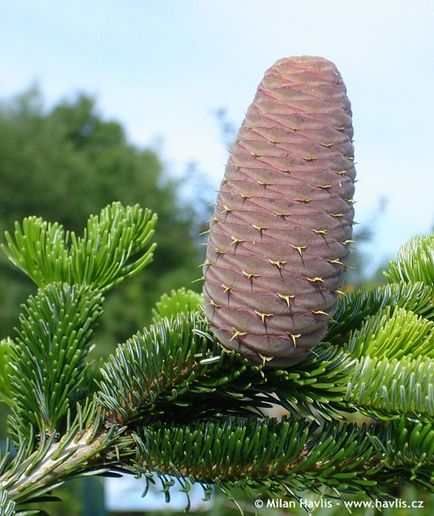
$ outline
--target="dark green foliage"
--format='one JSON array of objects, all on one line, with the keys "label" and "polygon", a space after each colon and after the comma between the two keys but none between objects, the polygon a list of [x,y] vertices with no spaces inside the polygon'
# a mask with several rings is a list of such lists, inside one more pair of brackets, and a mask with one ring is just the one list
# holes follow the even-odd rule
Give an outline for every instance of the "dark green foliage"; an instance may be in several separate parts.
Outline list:
[{"label": "dark green foliage", "polygon": [[109,416],[119,423],[124,424],[140,417],[142,421],[159,419],[176,420],[192,417],[188,409],[189,406],[194,412],[196,418],[242,410],[250,407],[267,405],[265,399],[257,400],[254,390],[248,392],[249,398],[244,399],[243,393],[250,388],[252,377],[260,377],[260,368],[254,368],[251,372],[246,362],[234,353],[225,353],[218,342],[211,337],[208,326],[201,315],[194,312],[190,314],[179,314],[176,318],[166,319],[137,334],[124,344],[120,345],[115,353],[101,370],[102,379],[99,386],[98,400],[108,412]]},{"label": "dark green foliage", "polygon": [[210,333],[208,325],[200,314],[180,315],[173,319],[165,319],[136,335],[120,346],[101,371],[102,378],[98,398],[101,404],[115,421],[124,424],[138,418],[177,420],[190,417],[192,412],[198,417],[222,414],[257,407],[268,406],[272,403],[280,403],[287,409],[296,413],[304,412],[306,416],[330,418],[339,409],[346,409],[343,400],[354,362],[353,358],[338,348],[327,346],[318,348],[317,353],[298,366],[288,370],[270,370],[260,365],[251,367],[248,362],[232,352],[225,351]]},{"label": "dark green foliage", "polygon": [[9,396],[10,388],[10,366],[12,341],[9,339],[5,339],[0,341],[0,400],[7,403],[11,403],[11,400]]},{"label": "dark green foliage", "polygon": [[383,442],[383,448],[386,453],[386,462],[389,468],[399,468],[412,465],[416,477],[419,470],[426,469],[425,473],[426,477],[426,486],[432,490],[434,459],[434,430],[432,422],[419,422],[409,423],[403,416],[396,421],[386,427],[386,438]]},{"label": "dark green foliage", "polygon": [[[90,214],[98,212],[113,201],[120,201],[125,205],[139,204],[159,213],[156,258],[145,273],[123,284],[108,296],[103,317],[96,338],[98,354],[107,354],[117,341],[125,339],[151,319],[150,308],[161,295],[172,288],[187,286],[197,277],[197,266],[202,260],[202,252],[197,243],[198,223],[207,218],[209,210],[203,198],[203,181],[196,183],[194,174],[174,180],[167,175],[157,151],[131,144],[121,123],[103,117],[92,98],[87,95],[79,95],[45,108],[41,95],[33,90],[0,104],[0,232],[13,229],[14,222],[30,215],[49,221],[58,221],[64,228],[80,234]],[[0,261],[0,336],[4,337],[11,333],[19,315],[19,306],[33,290],[27,279],[9,266],[4,256]],[[188,203],[180,191],[189,193],[194,202]],[[199,283],[189,288],[200,289]]]},{"label": "dark green foliage", "polygon": [[[159,397],[174,402],[184,393],[198,377],[211,367],[214,360],[221,361],[221,351],[217,345],[209,346],[209,336],[204,333],[205,323],[195,313],[183,317],[179,315],[173,320],[164,319],[159,323],[137,334],[124,344],[120,345],[101,371],[100,391],[98,398],[101,404],[117,422],[126,423],[144,413],[151,415],[156,409],[156,403]],[[206,364],[211,358],[211,366]]]},{"label": "dark green foliage", "polygon": [[0,111],[0,145],[2,188],[0,195],[0,224],[11,226],[15,220],[21,220],[24,216],[33,215],[49,220],[55,219],[66,227],[76,231],[81,230],[89,215],[98,211],[116,199],[131,206],[138,202],[153,210],[160,204],[167,217],[167,203],[173,205],[173,183],[167,181],[165,186],[158,185],[162,178],[161,162],[153,151],[138,149],[128,142],[123,127],[116,121],[104,119],[98,111],[93,99],[85,95],[79,95],[72,99],[61,102],[49,109],[44,108],[41,94],[33,90],[2,105]]},{"label": "dark green foliage", "polygon": [[[286,409],[295,415],[302,415],[307,418],[314,419],[330,419],[342,417],[342,411],[349,411],[353,410],[344,401],[346,387],[353,371],[356,362],[353,357],[338,347],[324,344],[317,347],[314,354],[292,368],[261,372],[264,378],[264,384],[261,390],[275,394],[280,404]],[[252,385],[252,389],[259,389]]]},{"label": "dark green foliage", "polygon": [[10,395],[13,400],[10,430],[16,442],[22,439],[29,441],[33,426],[33,433],[55,434],[63,429],[65,418],[69,408],[73,408],[80,395],[84,378],[85,360],[90,350],[95,322],[102,312],[102,298],[100,293],[85,286],[70,286],[65,284],[53,283],[39,291],[35,297],[30,297],[20,317],[20,323],[10,356],[11,380]]},{"label": "dark green foliage", "polygon": [[[199,315],[181,316],[172,321],[164,320],[122,345],[102,370],[101,392],[99,396],[102,404],[117,422],[126,423],[138,416],[176,421],[190,414],[188,407],[199,417],[233,412],[234,406],[239,410],[247,397],[250,409],[277,402],[294,414],[302,414],[308,418],[342,418],[344,412],[351,412],[356,408],[367,414],[386,420],[404,413],[413,414],[424,418],[433,416],[434,396],[432,385],[434,362],[425,353],[426,323],[414,328],[405,326],[406,320],[401,317],[383,321],[387,324],[403,324],[402,335],[410,347],[414,344],[413,353],[403,357],[401,340],[387,337],[389,333],[381,331],[381,325],[376,335],[367,321],[362,330],[353,335],[362,339],[383,343],[369,351],[354,353],[354,345],[348,344],[348,350],[325,344],[317,348],[315,354],[297,366],[286,370],[272,370],[259,366],[252,367],[232,353],[223,352],[216,341],[209,335],[207,326]],[[417,348],[417,342],[422,342],[425,346]],[[390,346],[386,351],[384,347],[388,341]]]},{"label": "dark green foliage", "polygon": [[[430,467],[434,464],[431,456],[434,443],[434,433],[429,426],[420,424],[403,433],[403,427],[399,428],[389,425],[382,430],[373,425],[359,427],[353,424],[328,423],[323,426],[308,424],[298,419],[269,420],[257,421],[238,419],[228,419],[223,422],[209,422],[182,426],[145,427],[132,438],[137,451],[135,462],[137,470],[148,476],[155,470],[163,482],[163,489],[169,490],[171,486],[167,475],[172,475],[179,479],[182,489],[187,491],[193,482],[201,482],[205,488],[214,483],[227,494],[241,486],[252,499],[258,498],[258,493],[269,498],[293,496],[306,490],[320,491],[325,487],[342,492],[364,492],[372,496],[384,495],[386,486],[396,485],[412,476],[415,483],[425,486],[429,484]],[[411,467],[416,456],[421,463],[417,470]],[[394,450],[398,443],[402,446],[401,453],[395,455]]]},{"label": "dark green foliage", "polygon": [[[431,287],[420,283],[395,285],[367,291],[357,291],[342,299],[328,337],[330,341],[321,343],[301,362],[286,369],[268,368],[263,364],[251,365],[246,358],[224,348],[212,334],[198,303],[189,304],[184,301],[196,298],[182,291],[164,299],[158,321],[122,343],[108,361],[87,367],[94,325],[102,310],[102,292],[128,275],[137,273],[148,260],[149,229],[145,212],[116,205],[109,207],[100,218],[92,218],[85,239],[67,237],[71,243],[63,259],[57,259],[63,252],[54,241],[60,226],[41,225],[46,233],[31,229],[32,218],[25,242],[15,247],[10,239],[12,259],[44,285],[23,307],[15,340],[1,344],[1,354],[7,358],[2,374],[8,377],[2,383],[3,395],[11,401],[10,433],[18,450],[15,458],[6,450],[0,459],[1,510],[10,512],[55,499],[52,491],[64,482],[84,475],[138,473],[149,483],[156,472],[168,497],[175,478],[187,496],[193,482],[200,482],[209,497],[212,484],[234,499],[240,489],[249,497],[297,497],[307,488],[322,495],[342,497],[350,492],[384,497],[405,483],[434,491],[434,371]],[[266,418],[263,410],[277,404],[291,412],[291,418],[280,420]],[[373,420],[367,426],[359,423],[363,414]],[[82,249],[80,259],[71,260],[74,249]],[[100,239],[110,258],[97,245]],[[68,279],[71,284],[51,280]]]}]

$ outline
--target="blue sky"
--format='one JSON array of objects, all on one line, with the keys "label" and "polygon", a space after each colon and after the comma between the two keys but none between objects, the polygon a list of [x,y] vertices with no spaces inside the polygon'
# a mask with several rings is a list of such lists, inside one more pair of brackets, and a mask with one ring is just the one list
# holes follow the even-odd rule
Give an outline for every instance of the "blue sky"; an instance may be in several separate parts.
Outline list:
[{"label": "blue sky", "polygon": [[356,217],[361,223],[368,220],[382,195],[388,198],[387,210],[377,222],[376,248],[379,256],[394,253],[413,233],[427,233],[434,223],[433,192],[434,188],[434,105],[431,97],[434,90],[434,4],[431,0],[303,0],[123,0],[78,0],[74,2],[39,0],[0,1],[0,54],[1,58],[0,97],[4,98],[24,90],[35,81],[39,84],[49,104],[81,90],[94,94],[104,115],[117,118],[125,125],[132,140],[141,145],[159,145],[167,168],[174,174],[183,174],[189,161],[195,161],[216,189],[222,176],[227,154],[222,143],[214,113],[219,108],[226,108],[230,119],[239,126],[265,69],[280,57],[305,54],[320,55],[334,61],[342,73],[353,106],[358,177]]}]

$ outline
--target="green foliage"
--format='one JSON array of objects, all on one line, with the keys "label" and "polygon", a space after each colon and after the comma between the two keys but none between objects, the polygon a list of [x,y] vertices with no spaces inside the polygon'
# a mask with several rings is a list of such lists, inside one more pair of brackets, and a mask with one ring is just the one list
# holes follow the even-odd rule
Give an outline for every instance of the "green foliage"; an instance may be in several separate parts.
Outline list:
[{"label": "green foliage", "polygon": [[[197,276],[197,265],[203,258],[196,236],[200,231],[199,222],[208,218],[208,190],[191,171],[183,177],[171,178],[165,169],[164,160],[158,147],[144,148],[132,143],[121,124],[102,115],[94,100],[87,95],[72,96],[53,105],[45,105],[39,92],[33,90],[11,99],[0,99],[0,234],[7,228],[13,233],[14,221],[33,215],[47,221],[58,221],[64,228],[81,235],[88,216],[114,201],[120,201],[125,205],[139,204],[159,213],[156,259],[148,265],[146,271],[129,279],[107,293],[104,310],[93,340],[96,345],[93,356],[107,355],[117,342],[123,341],[151,320],[151,308],[163,292],[175,287],[188,286]],[[34,290],[32,282],[18,270],[12,267],[5,256],[0,255],[0,339],[12,334],[17,322],[21,305]],[[0,402],[0,439],[6,434],[7,406]],[[191,287],[199,290],[201,286],[197,283]],[[0,359],[0,368],[5,363]]]},{"label": "green foliage", "polygon": [[382,419],[397,418],[403,414],[424,419],[434,419],[434,361],[421,356],[415,359],[407,358],[395,359],[367,356],[358,361],[347,387],[346,399],[366,415]]},{"label": "green foliage", "polygon": [[386,463],[389,468],[398,468],[416,464],[413,468],[414,474],[418,475],[418,469],[423,469],[424,465],[432,467],[427,470],[426,487],[432,491],[432,478],[434,463],[434,430],[432,422],[421,422],[409,423],[402,416],[399,420],[394,422],[386,428],[386,440],[381,446],[382,450],[386,452]]},{"label": "green foliage", "polygon": [[[434,434],[428,425],[418,425],[404,433],[389,425],[381,429],[374,426],[359,426],[352,424],[329,423],[320,426],[293,419],[252,421],[234,418],[219,422],[207,422],[181,426],[167,426],[145,427],[132,437],[136,450],[135,467],[149,479],[155,470],[161,478],[163,490],[168,492],[173,483],[166,475],[172,475],[179,480],[182,490],[188,493],[192,483],[200,481],[206,494],[211,483],[215,484],[226,493],[240,487],[253,499],[258,498],[258,493],[270,498],[294,496],[307,489],[320,493],[325,487],[342,492],[364,492],[372,496],[380,495],[386,485],[397,485],[412,475],[415,483],[429,485]],[[417,470],[410,467],[415,457],[425,464]],[[398,456],[394,452],[398,439],[402,451]]]},{"label": "green foliage", "polygon": [[[187,496],[193,482],[201,483],[208,498],[213,486],[235,499],[240,489],[249,497],[298,497],[306,489],[328,496],[343,496],[352,493],[383,497],[406,483],[434,492],[434,378],[432,285],[410,282],[354,292],[341,299],[327,337],[303,362],[286,369],[272,369],[263,364],[253,366],[234,351],[226,351],[212,334],[201,310],[200,297],[183,290],[170,293],[154,310],[155,323],[134,334],[107,360],[88,367],[94,327],[102,312],[103,292],[129,275],[135,274],[149,261],[150,215],[138,209],[113,205],[91,220],[82,238],[63,231],[59,225],[28,220],[6,250],[17,265],[41,284],[37,294],[30,296],[22,311],[15,339],[0,345],[0,360],[3,356],[0,382],[13,407],[8,429],[18,451],[14,459],[7,450],[0,459],[0,510],[8,513],[55,499],[51,492],[65,481],[87,475],[129,473],[142,474],[148,484],[157,473],[168,499],[175,478]],[[278,404],[292,414],[280,421],[265,417],[264,410]],[[409,277],[421,268],[417,256],[411,256],[407,270]],[[370,424],[360,424],[360,416],[369,416]]]},{"label": "green foliage", "polygon": [[360,467],[369,464],[373,452],[372,445],[365,431],[359,429],[353,424],[345,428],[334,425],[322,429],[321,439],[314,435],[318,427],[293,419],[279,421],[266,419],[262,421],[230,419],[223,422],[210,422],[199,424],[144,429],[133,437],[137,450],[136,462],[139,468],[143,463],[145,475],[152,469],[161,475],[173,475],[187,482],[192,478],[207,485],[214,483],[227,492],[236,486],[243,486],[249,495],[256,498],[260,493],[269,497],[286,496],[289,489],[297,492],[307,488],[315,490],[322,486],[341,487],[344,482],[351,491],[351,484],[360,490],[375,491],[375,484],[370,477],[376,473],[379,464],[373,464],[365,470]]},{"label": "green foliage", "polygon": [[[356,409],[369,416],[384,420],[398,418],[403,414],[414,417],[425,419],[433,418],[434,399],[433,380],[434,354],[433,295],[432,286],[419,282],[413,283],[397,283],[368,290],[362,289],[341,297],[326,339],[340,345],[357,359],[346,391],[345,400],[353,404]],[[410,275],[413,268],[419,271],[420,265],[417,257],[413,257],[408,270]]]},{"label": "green foliage", "polygon": [[414,357],[421,356],[434,359],[434,323],[416,315],[411,311],[400,308],[393,309],[389,305],[375,315],[367,317],[359,330],[355,330],[344,347],[359,358],[363,356],[374,356],[378,358],[386,357],[390,359],[406,356]]},{"label": "green foliage", "polygon": [[0,400],[7,403],[11,403],[11,399],[9,395],[10,391],[10,366],[12,341],[9,339],[5,339],[0,341]]},{"label": "green foliage", "polygon": [[154,325],[133,337],[118,348],[101,371],[102,380],[99,385],[100,391],[98,398],[103,406],[115,420],[121,423],[127,423],[133,418],[137,418],[141,413],[150,414],[155,410],[156,400],[161,396],[165,396],[173,402],[190,387],[196,376],[211,366],[207,365],[207,360],[213,362],[215,354],[220,361],[221,350],[214,346],[214,350],[208,350],[208,336],[203,333],[204,322],[193,313],[183,319],[180,315],[174,320],[163,319],[158,325]]},{"label": "green foliage", "polygon": [[87,287],[53,283],[39,291],[35,297],[31,296],[20,317],[20,324],[12,350],[10,363],[11,375],[11,383],[10,394],[14,400],[10,428],[15,440],[24,438],[29,442],[32,426],[33,432],[52,434],[60,431],[63,427],[63,421],[70,407],[79,399],[86,366],[85,359],[90,350],[95,322],[102,312],[102,294]]},{"label": "green foliage", "polygon": [[[64,482],[82,475],[95,474],[105,474],[109,468],[101,463],[101,458],[104,451],[110,448],[119,436],[121,429],[113,427],[101,433],[102,416],[92,401],[87,400],[83,405],[76,404],[76,417],[67,419],[67,425],[62,434],[41,434],[38,439],[39,443],[37,448],[33,449],[32,440],[20,442],[15,456],[12,459],[8,447],[0,462],[0,477],[3,488],[7,490],[10,499],[14,500],[18,510],[22,510],[29,503],[37,503],[57,500],[51,493],[53,489],[59,486]],[[103,462],[110,463],[106,458]],[[40,514],[37,509],[34,514]]]},{"label": "green foliage", "polygon": [[[137,334],[124,344],[120,345],[115,353],[101,370],[102,379],[99,384],[100,390],[96,397],[112,419],[121,424],[127,424],[139,417],[142,421],[164,419],[184,419],[189,416],[186,408],[191,407],[198,418],[217,413],[225,413],[265,404],[265,400],[256,401],[254,392],[249,400],[243,398],[243,391],[248,390],[251,379],[243,377],[243,373],[249,374],[246,361],[241,359],[234,353],[224,352],[220,344],[209,335],[207,323],[200,314],[193,312],[189,314],[180,314],[171,320],[166,318]],[[252,375],[258,375],[259,369],[253,370]]]},{"label": "green foliage", "polygon": [[8,499],[7,492],[0,488],[0,504],[1,514],[4,516],[13,516],[15,513],[15,503],[12,501]]},{"label": "green foliage", "polygon": [[120,203],[114,203],[102,210],[100,216],[90,216],[82,237],[77,237],[74,231],[67,232],[57,223],[52,224],[35,217],[24,218],[22,229],[17,222],[13,239],[7,231],[5,234],[7,246],[2,245],[3,250],[12,263],[28,275],[40,287],[56,282],[64,282],[70,284],[84,284],[106,290],[130,276],[135,274],[151,262],[156,244],[148,245],[153,236],[157,217],[148,210],[143,210],[138,206],[124,208]]},{"label": "green foliage", "polygon": [[0,145],[2,188],[0,195],[0,218],[2,223],[11,226],[13,222],[31,214],[49,220],[53,217],[63,225],[75,231],[80,230],[90,214],[118,199],[126,205],[142,204],[155,211],[158,206],[161,218],[167,219],[169,210],[174,208],[174,183],[163,179],[161,165],[155,152],[147,149],[142,150],[130,144],[121,125],[114,120],[105,120],[97,110],[94,99],[86,95],[79,95],[47,109],[43,105],[43,99],[38,91],[32,90],[3,104],[0,109]]},{"label": "green foliage", "polygon": [[423,237],[414,237],[406,244],[400,248],[397,258],[389,263],[389,269],[384,274],[388,282],[409,282],[411,283],[420,281],[432,287],[434,283],[434,235]]},{"label": "green foliage", "polygon": [[120,424],[128,424],[139,417],[142,421],[162,419],[177,420],[190,417],[189,407],[199,418],[222,414],[239,413],[242,409],[251,415],[254,409],[279,403],[292,412],[312,418],[337,416],[337,411],[345,408],[343,401],[355,358],[338,348],[324,345],[300,365],[288,370],[278,370],[252,365],[235,353],[224,350],[216,339],[210,334],[208,325],[200,313],[180,314],[174,319],[163,319],[119,346],[116,352],[101,370],[99,401],[113,419]]},{"label": "green foliage", "polygon": [[177,290],[171,290],[170,294],[163,294],[152,310],[153,317],[153,321],[156,322],[160,321],[163,317],[172,317],[181,313],[187,313],[200,310],[203,305],[203,300],[201,295],[191,290],[187,290],[183,287]]},{"label": "green foliage", "polygon": [[[94,99],[83,93],[46,107],[39,91],[32,90],[24,94],[0,103],[0,232],[13,227],[15,221],[33,215],[47,221],[56,221],[65,228],[80,235],[90,213],[96,213],[115,200],[132,206],[138,203],[159,214],[156,258],[148,267],[146,272],[122,284],[108,296],[100,326],[96,335],[97,353],[106,355],[118,341],[123,341],[151,319],[150,309],[164,292],[189,284],[197,277],[197,265],[203,258],[196,236],[200,232],[199,221],[206,220],[209,210],[203,194],[203,184],[191,173],[183,178],[171,179],[164,169],[158,151],[133,145],[128,139],[124,129],[117,121],[107,119],[101,115]],[[16,323],[20,305],[34,289],[27,278],[12,269],[3,256],[0,260],[0,337],[10,335]],[[195,202],[188,202],[187,193]],[[192,288],[199,289],[201,285],[195,284]]]},{"label": "green foliage", "polygon": [[398,283],[367,289],[358,289],[339,298],[338,306],[328,329],[326,340],[336,343],[346,342],[351,331],[358,329],[366,318],[376,314],[385,307],[401,307],[420,315],[429,320],[434,319],[434,308],[432,288],[419,282],[414,283]]}]

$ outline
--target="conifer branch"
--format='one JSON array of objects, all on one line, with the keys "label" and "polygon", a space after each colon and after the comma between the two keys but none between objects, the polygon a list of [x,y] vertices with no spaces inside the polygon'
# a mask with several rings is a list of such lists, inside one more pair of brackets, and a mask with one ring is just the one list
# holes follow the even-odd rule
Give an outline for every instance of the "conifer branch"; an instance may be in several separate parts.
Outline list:
[{"label": "conifer branch", "polygon": [[12,263],[30,277],[38,287],[42,287],[54,282],[61,282],[69,284],[86,284],[104,291],[110,288],[138,272],[151,262],[156,244],[150,244],[158,217],[148,209],[144,210],[137,205],[125,207],[116,202],[103,209],[99,216],[90,216],[82,237],[76,236],[73,231],[65,231],[63,227],[57,223],[50,223],[36,217],[29,217],[24,220],[22,226],[16,223],[14,236],[5,233],[6,245],[2,243],[1,247]]},{"label": "conifer branch", "polygon": [[29,277],[36,285],[41,287],[52,282],[62,281],[67,283],[71,281],[69,270],[69,259],[66,247],[69,242],[69,232],[65,232],[63,226],[57,223],[46,222],[42,218],[32,216],[24,219],[21,225],[16,221],[13,237],[7,230],[5,234],[6,244],[1,243],[1,248],[12,263]]},{"label": "conifer branch", "polygon": [[[143,475],[148,484],[156,473],[168,498],[175,478],[186,495],[194,483],[201,483],[208,498],[213,485],[233,498],[240,487],[250,497],[298,497],[306,488],[329,497],[353,492],[379,497],[406,483],[434,492],[434,236],[416,237],[403,247],[385,274],[390,285],[354,292],[341,298],[334,313],[352,237],[354,180],[355,176],[350,103],[336,66],[321,58],[301,57],[279,60],[267,73],[246,116],[229,161],[211,222],[204,270],[203,296],[182,289],[162,297],[152,312],[154,323],[122,343],[96,374],[87,374],[94,327],[102,311],[103,293],[150,264],[156,244],[152,243],[157,217],[150,210],[113,203],[89,219],[81,236],[37,217],[27,217],[1,245],[10,261],[33,280],[39,289],[24,305],[14,340],[0,342],[0,397],[12,407],[7,427],[17,452],[14,457],[8,444],[0,457],[0,514],[11,516],[29,504],[55,499],[51,491],[67,480],[81,476],[125,472]],[[264,410],[275,405],[286,408],[290,415],[279,420],[266,417]],[[369,423],[361,425],[359,415],[370,417]]]},{"label": "conifer branch", "polygon": [[10,433],[16,442],[20,439],[30,440],[30,427],[34,427],[34,434],[42,434],[53,435],[62,430],[68,409],[74,406],[80,395],[81,389],[87,389],[82,384],[86,367],[85,360],[91,348],[91,340],[95,323],[102,312],[102,295],[86,286],[71,286],[64,284],[54,283],[38,291],[37,295],[30,297],[22,312],[16,338],[11,349],[10,374],[10,395],[14,401],[11,410]]},{"label": "conifer branch", "polygon": [[30,442],[22,440],[19,444],[17,455],[12,459],[6,454],[3,458],[3,468],[0,466],[0,488],[7,492],[7,497],[20,507],[24,503],[43,501],[50,497],[50,492],[67,480],[86,474],[104,474],[110,470],[110,463],[108,451],[124,429],[113,426],[109,429],[104,429],[101,413],[93,402],[86,402],[85,406],[76,405],[76,415],[73,421],[69,412],[67,426],[62,436],[42,434],[37,448],[33,449]]},{"label": "conifer branch", "polygon": [[352,331],[359,329],[365,319],[376,314],[385,308],[390,307],[391,311],[398,307],[403,308],[429,320],[434,320],[434,301],[432,288],[420,282],[414,283],[394,283],[369,289],[361,288],[339,298],[337,308],[329,326],[325,340],[334,343],[345,343]]},{"label": "conifer branch", "polygon": [[410,283],[421,282],[433,288],[434,284],[434,255],[433,251],[434,245],[434,235],[422,237],[414,237],[399,249],[397,258],[389,263],[389,268],[384,274],[388,282],[401,282]]},{"label": "conifer branch", "polygon": [[[428,487],[433,457],[420,452],[420,441],[425,441],[424,447],[428,451],[434,444],[434,437],[428,426],[416,425],[413,429],[403,426],[396,432],[396,426],[389,425],[384,430],[373,425],[359,427],[353,424],[330,423],[320,426],[297,419],[252,421],[234,418],[222,421],[198,423],[184,426],[145,427],[132,437],[136,451],[135,468],[148,479],[153,471],[158,473],[164,489],[169,490],[171,486],[168,475],[179,479],[182,487],[198,482],[206,486],[214,484],[228,492],[241,487],[255,499],[259,493],[267,497],[295,496],[306,489],[320,492],[325,487],[339,493],[364,492],[371,496],[385,495],[387,486],[396,485],[413,477],[413,482]],[[398,440],[405,449],[399,457],[393,452]],[[418,469],[414,468],[414,457],[418,460]],[[400,472],[392,476],[392,471],[398,467]]]},{"label": "conifer branch", "polygon": [[[13,401],[9,429],[19,453],[13,458],[6,452],[0,459],[0,509],[10,516],[30,501],[54,500],[50,491],[68,479],[87,474],[109,474],[117,471],[142,473],[148,483],[156,471],[168,497],[174,476],[186,494],[194,482],[201,483],[207,497],[213,484],[229,495],[241,487],[253,499],[260,494],[279,497],[296,496],[307,487],[317,492],[385,494],[389,488],[406,482],[433,490],[434,424],[434,334],[432,285],[420,283],[401,283],[351,293],[340,301],[325,342],[317,345],[301,363],[282,369],[253,364],[234,351],[225,350],[211,332],[202,312],[200,296],[180,291],[164,297],[154,312],[155,323],[118,346],[117,350],[101,368],[97,388],[86,371],[94,324],[102,311],[102,292],[140,269],[150,259],[145,249],[151,235],[146,215],[113,205],[91,220],[82,239],[62,232],[61,227],[34,221],[26,222],[14,242],[9,238],[9,251],[38,283],[39,274],[53,276],[24,306],[15,340],[0,344],[0,355],[6,359],[0,371],[0,388],[3,398]],[[291,412],[291,418],[281,421],[264,418],[263,409],[277,403]],[[368,426],[347,423],[350,411],[368,415],[375,422]],[[419,270],[428,271],[407,255],[406,276],[420,278]],[[69,250],[63,260],[62,245]],[[30,239],[40,238],[40,246]]]},{"label": "conifer branch", "polygon": [[141,332],[119,347],[115,353],[101,370],[100,390],[97,396],[100,404],[117,423],[126,424],[134,420],[145,418],[175,419],[181,417],[191,417],[186,407],[192,407],[197,418],[220,413],[237,413],[242,409],[267,407],[272,403],[279,403],[292,412],[317,418],[320,414],[326,418],[338,415],[338,411],[346,408],[343,402],[354,358],[339,348],[323,345],[307,360],[295,367],[287,370],[273,370],[260,365],[252,366],[234,352],[225,351],[215,338],[211,336],[208,325],[200,313],[180,314],[175,318],[164,319]]},{"label": "conifer branch", "polygon": [[353,332],[344,347],[358,358],[365,356],[373,356],[379,358],[386,357],[390,359],[395,358],[399,359],[405,356],[434,358],[434,323],[416,315],[412,312],[402,308],[392,308],[388,306],[373,315],[366,318],[359,329]]},{"label": "conifer branch", "polygon": [[392,419],[405,415],[421,419],[434,420],[434,360],[422,357],[418,357],[412,360],[406,357],[400,359],[376,358],[366,356],[358,361],[347,388],[345,399],[362,412],[378,419]]},{"label": "conifer branch", "polygon": [[0,341],[0,400],[8,404],[12,404],[12,400],[10,396],[10,375],[11,353],[12,343],[11,339],[4,339]]},{"label": "conifer branch", "polygon": [[78,237],[71,232],[71,242],[70,261],[71,275],[74,283],[80,283],[89,284],[104,290],[111,288],[125,279],[137,273],[152,261],[156,243],[149,245],[154,234],[157,216],[147,209],[143,210],[137,205],[130,207],[124,207],[119,203],[114,203],[102,210],[99,216],[90,216],[82,237]]},{"label": "conifer branch", "polygon": [[[434,416],[433,361],[424,355],[416,359],[401,356],[402,342],[393,338],[393,333],[380,333],[379,343],[391,336],[390,348],[374,347],[372,359],[367,351],[354,353],[354,344],[348,345],[353,354],[339,347],[325,344],[319,347],[313,356],[287,371],[260,367],[246,367],[242,359],[224,353],[219,356],[218,343],[207,333],[209,329],[199,314],[187,316],[181,314],[175,319],[162,321],[118,348],[117,353],[103,369],[98,398],[101,404],[118,423],[127,424],[134,420],[146,423],[159,418],[169,421],[179,420],[189,406],[197,418],[213,414],[232,413],[234,406],[241,407],[243,394],[248,401],[246,408],[262,408],[271,403],[279,404],[294,414],[316,419],[320,416],[326,419],[343,417],[343,412],[350,412],[357,408],[368,415],[389,419],[404,413],[425,418]],[[367,333],[361,333],[367,342],[376,342],[376,335],[369,324]],[[405,312],[404,319],[399,318],[400,325],[406,323],[409,314],[418,320],[411,312]],[[213,364],[206,364],[208,355],[217,357]],[[237,371],[236,376],[228,376],[227,370]],[[410,327],[415,339],[420,337]],[[184,336],[194,336],[194,343]],[[422,328],[426,339],[426,328],[423,323]],[[402,334],[405,339],[408,334],[403,330]],[[390,351],[390,356],[384,357],[386,351]],[[183,353],[180,360],[176,353]],[[172,371],[170,376],[164,371]]]},{"label": "conifer branch", "polygon": [[188,314],[187,313],[201,310],[203,305],[203,297],[199,294],[191,290],[183,288],[175,290],[173,288],[169,294],[163,294],[152,310],[153,320],[154,323],[160,321],[164,318],[169,318],[182,313]]}]

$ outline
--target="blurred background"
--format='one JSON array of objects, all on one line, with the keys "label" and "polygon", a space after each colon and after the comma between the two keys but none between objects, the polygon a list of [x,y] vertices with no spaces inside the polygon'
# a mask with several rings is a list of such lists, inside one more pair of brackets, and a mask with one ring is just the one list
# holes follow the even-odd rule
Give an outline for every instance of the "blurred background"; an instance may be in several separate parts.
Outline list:
[{"label": "blurred background", "polygon": [[[281,57],[292,55],[320,55],[334,61],[343,76],[353,106],[358,183],[356,193],[357,242],[346,288],[381,282],[380,268],[411,235],[431,232],[434,223],[433,192],[434,106],[430,99],[434,86],[434,5],[431,0],[363,0],[307,0],[300,2],[289,0],[187,0],[92,0],[69,2],[61,0],[0,0],[0,231],[13,228],[14,221],[33,214],[63,223],[69,229],[80,230],[88,217],[115,199],[127,204],[139,203],[159,213],[155,262],[138,277],[122,284],[108,297],[97,337],[96,355],[105,356],[120,342],[149,322],[151,307],[164,291],[183,286],[200,291],[199,275],[203,252],[199,235],[207,224],[231,144],[265,70]],[[105,486],[97,482],[68,484],[60,494],[66,500],[51,510],[52,514],[85,515],[141,513],[162,510],[182,511],[182,505],[162,506],[159,499],[138,499],[142,485],[113,481]],[[12,334],[20,306],[34,287],[1,256],[0,261],[0,338]],[[225,501],[218,500],[200,509],[207,514],[228,512]],[[5,408],[0,406],[0,432],[4,432]]]}]

